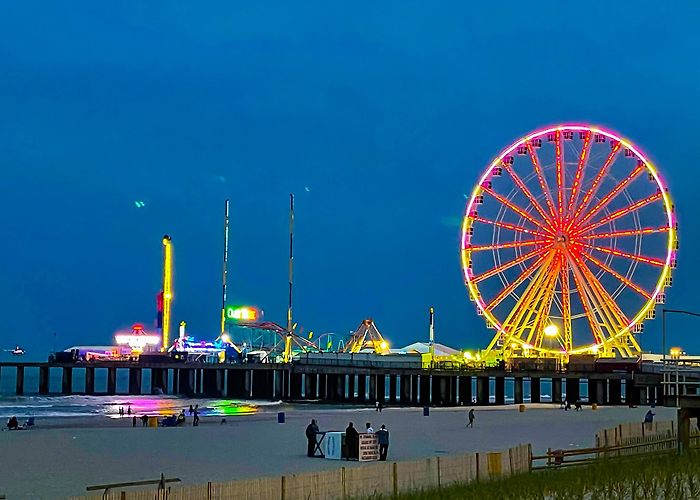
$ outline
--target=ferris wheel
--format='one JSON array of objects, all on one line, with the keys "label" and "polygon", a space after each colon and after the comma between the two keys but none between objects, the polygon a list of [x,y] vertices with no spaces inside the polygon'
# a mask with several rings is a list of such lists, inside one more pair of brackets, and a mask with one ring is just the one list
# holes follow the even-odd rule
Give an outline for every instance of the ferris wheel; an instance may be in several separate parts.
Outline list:
[{"label": "ferris wheel", "polygon": [[571,354],[585,354],[633,356],[642,352],[635,335],[643,332],[643,320],[655,318],[655,305],[665,302],[665,288],[672,285],[671,270],[676,267],[677,225],[671,198],[654,165],[630,142],[606,130],[585,125],[562,125],[536,131],[510,145],[488,166],[469,198],[462,226],[461,259],[470,299],[475,302],[478,313],[495,332],[486,352],[505,357],[567,356]]}]

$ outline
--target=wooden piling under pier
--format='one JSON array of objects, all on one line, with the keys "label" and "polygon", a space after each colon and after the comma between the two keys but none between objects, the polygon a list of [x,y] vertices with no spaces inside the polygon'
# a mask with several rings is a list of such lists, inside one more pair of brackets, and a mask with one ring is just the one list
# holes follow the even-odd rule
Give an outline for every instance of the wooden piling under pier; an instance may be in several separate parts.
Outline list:
[{"label": "wooden piling under pier", "polygon": [[[0,374],[16,372],[16,394],[52,394],[52,372],[59,370],[61,383],[53,388],[63,394],[117,395],[118,370],[128,374],[128,387],[119,390],[127,395],[160,394],[252,400],[314,401],[331,403],[373,405],[378,401],[385,405],[434,406],[504,405],[507,401],[516,404],[542,402],[542,382],[551,384],[550,402],[558,403],[567,399],[572,402],[581,398],[581,382],[587,382],[589,403],[616,405],[661,402],[661,375],[646,373],[604,373],[537,371],[507,372],[503,369],[457,370],[406,368],[386,368],[379,366],[334,366],[295,364],[222,364],[154,363],[93,361],[88,363],[52,363],[0,362]],[[96,379],[103,381],[96,388]],[[38,377],[32,375],[37,369]]]}]

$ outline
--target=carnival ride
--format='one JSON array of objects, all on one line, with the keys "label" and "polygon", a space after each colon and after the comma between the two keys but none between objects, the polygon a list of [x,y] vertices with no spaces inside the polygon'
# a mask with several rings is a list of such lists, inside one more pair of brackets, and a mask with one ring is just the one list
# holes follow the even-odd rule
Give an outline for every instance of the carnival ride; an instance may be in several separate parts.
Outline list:
[{"label": "carnival ride", "polygon": [[356,330],[340,351],[340,352],[347,353],[372,352],[378,354],[389,354],[389,345],[377,328],[373,320],[370,318],[362,321]]},{"label": "carnival ride", "polygon": [[516,141],[497,156],[482,175],[468,200],[462,227],[461,260],[470,299],[495,333],[483,356],[498,359],[545,357],[565,358],[577,354],[630,357],[642,353],[635,335],[642,333],[644,320],[655,318],[655,305],[665,302],[665,288],[672,285],[671,269],[676,267],[677,223],[671,198],[655,167],[634,144],[609,131],[585,125],[561,125],[538,130]]}]

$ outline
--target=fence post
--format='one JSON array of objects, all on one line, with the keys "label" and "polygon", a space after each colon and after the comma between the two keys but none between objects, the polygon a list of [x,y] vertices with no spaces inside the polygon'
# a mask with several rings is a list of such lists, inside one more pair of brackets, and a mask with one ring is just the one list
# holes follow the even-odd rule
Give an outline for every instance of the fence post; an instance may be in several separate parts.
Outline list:
[{"label": "fence post", "polygon": [[286,492],[285,493],[286,487],[286,476],[281,476],[281,500],[285,500]]},{"label": "fence post", "polygon": [[207,499],[210,500],[212,499],[212,484],[213,483],[209,482],[207,484]]},{"label": "fence post", "polygon": [[121,491],[120,496],[121,500],[126,500],[126,493],[125,491]]},{"label": "fence post", "polygon": [[509,448],[508,450],[509,460],[509,474],[511,477],[514,473],[513,468],[513,448]]},{"label": "fence post", "polygon": [[528,444],[528,472],[532,472],[533,463],[532,456],[532,445],[530,444]]},{"label": "fence post", "polygon": [[397,463],[393,461],[393,468],[392,466],[393,472],[393,496],[396,497],[398,496],[398,486],[397,467]]},{"label": "fence post", "polygon": [[480,472],[479,457],[479,453],[477,452],[475,453],[476,467],[476,481],[479,482],[480,478]]},{"label": "fence post", "polygon": [[441,457],[437,456],[437,479],[438,489],[442,488],[441,487],[441,477],[440,462],[440,458]]},{"label": "fence post", "polygon": [[547,465],[548,467],[551,466],[551,448],[548,448],[547,451]]},{"label": "fence post", "polygon": [[341,476],[342,494],[342,498],[346,498],[346,471],[345,467],[341,467]]}]

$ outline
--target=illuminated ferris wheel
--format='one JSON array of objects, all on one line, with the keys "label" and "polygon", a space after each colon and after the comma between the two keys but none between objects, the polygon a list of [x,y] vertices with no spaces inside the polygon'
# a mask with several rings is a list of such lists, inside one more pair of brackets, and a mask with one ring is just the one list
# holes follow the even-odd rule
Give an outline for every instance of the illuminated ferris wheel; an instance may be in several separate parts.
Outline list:
[{"label": "illuminated ferris wheel", "polygon": [[676,267],[677,227],[671,198],[656,169],[633,144],[608,131],[584,125],[562,125],[533,132],[505,149],[486,169],[469,199],[462,227],[461,252],[463,270],[470,298],[495,334],[487,349],[489,353],[507,357],[562,356],[587,353],[605,356],[633,356],[642,352],[634,335],[643,332],[643,320],[655,318],[655,305],[665,302],[664,288],[671,286],[671,269]]}]

